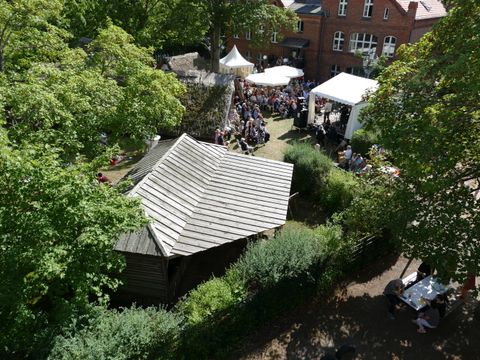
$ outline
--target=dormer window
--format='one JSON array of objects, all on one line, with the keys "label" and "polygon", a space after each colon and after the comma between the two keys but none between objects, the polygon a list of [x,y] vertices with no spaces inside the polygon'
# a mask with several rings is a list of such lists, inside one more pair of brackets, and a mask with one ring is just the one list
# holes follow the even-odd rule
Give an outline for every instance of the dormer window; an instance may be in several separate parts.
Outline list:
[{"label": "dormer window", "polygon": [[364,7],[363,16],[364,18],[368,18],[372,17],[373,9],[373,0],[365,0]]},{"label": "dormer window", "polygon": [[347,0],[339,0],[338,15],[339,16],[346,16],[347,12]]}]

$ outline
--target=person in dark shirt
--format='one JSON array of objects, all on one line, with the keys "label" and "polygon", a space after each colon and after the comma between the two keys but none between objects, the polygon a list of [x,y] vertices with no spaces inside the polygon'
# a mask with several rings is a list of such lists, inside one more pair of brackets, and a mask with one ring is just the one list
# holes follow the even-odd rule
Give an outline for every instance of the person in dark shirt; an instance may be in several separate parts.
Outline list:
[{"label": "person in dark shirt", "polygon": [[384,294],[387,298],[389,302],[389,307],[388,311],[390,319],[395,319],[394,312],[396,306],[401,302],[400,297],[403,294],[405,287],[401,279],[397,279],[390,281],[387,285],[384,290]]},{"label": "person in dark shirt", "polygon": [[417,271],[417,278],[416,280],[417,282],[432,274],[432,269],[430,265],[425,262],[422,262],[418,268]]}]

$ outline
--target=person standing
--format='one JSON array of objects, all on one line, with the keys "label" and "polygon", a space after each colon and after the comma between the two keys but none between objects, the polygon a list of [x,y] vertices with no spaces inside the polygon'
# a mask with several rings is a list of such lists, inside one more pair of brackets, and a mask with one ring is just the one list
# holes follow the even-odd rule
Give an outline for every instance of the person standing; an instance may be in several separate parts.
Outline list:
[{"label": "person standing", "polygon": [[383,293],[387,298],[389,303],[388,314],[390,319],[395,319],[394,312],[397,305],[401,302],[400,298],[404,291],[405,287],[401,279],[394,279],[389,282],[385,288]]},{"label": "person standing", "polygon": [[333,105],[331,101],[329,100],[328,100],[325,105],[324,110],[324,122],[328,120],[330,120],[329,117],[332,110]]}]

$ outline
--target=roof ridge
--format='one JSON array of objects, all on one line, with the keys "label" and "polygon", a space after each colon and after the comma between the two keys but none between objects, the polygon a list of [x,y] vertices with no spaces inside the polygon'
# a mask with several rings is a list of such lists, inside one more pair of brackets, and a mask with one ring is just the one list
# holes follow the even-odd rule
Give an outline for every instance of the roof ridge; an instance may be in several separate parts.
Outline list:
[{"label": "roof ridge", "polygon": [[[193,139],[195,141],[201,145],[210,147],[214,148],[216,147],[220,147],[224,149],[216,164],[215,169],[211,174],[206,185],[202,188],[201,193],[199,200],[195,202],[194,208],[197,209],[198,205],[204,198],[207,190],[210,184],[215,177],[215,176],[220,170],[221,165],[222,161],[226,156],[229,152],[225,146],[216,144],[209,143]],[[177,239],[181,237],[185,231],[185,227],[183,227]],[[176,243],[169,252],[169,256],[174,249],[175,249],[175,245],[179,242],[177,241]],[[189,215],[188,219],[190,220],[195,211],[192,211]],[[187,223],[188,225],[188,220]]]},{"label": "roof ridge", "polygon": [[188,134],[184,133],[179,137],[178,137],[174,143],[160,158],[151,168],[149,172],[132,188],[128,194],[128,196],[133,196],[137,191],[146,181],[151,175],[152,174],[154,169],[158,167],[160,164],[172,151],[181,141],[186,136],[188,136]]}]

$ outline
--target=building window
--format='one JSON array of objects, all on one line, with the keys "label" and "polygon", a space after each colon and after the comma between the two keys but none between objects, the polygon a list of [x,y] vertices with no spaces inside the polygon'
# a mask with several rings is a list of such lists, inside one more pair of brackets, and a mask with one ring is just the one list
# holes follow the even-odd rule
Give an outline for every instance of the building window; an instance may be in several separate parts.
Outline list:
[{"label": "building window", "polygon": [[251,40],[251,32],[249,29],[245,34],[246,41],[247,40]]},{"label": "building window", "polygon": [[338,15],[339,16],[346,16],[347,8],[347,0],[339,0]]},{"label": "building window", "polygon": [[263,55],[262,53],[258,53],[257,56],[257,63],[260,64],[261,64],[261,63],[264,59],[263,60]]},{"label": "building window", "polygon": [[332,64],[330,73],[331,77],[333,77],[339,74],[340,72],[340,67],[337,65],[333,65]]},{"label": "building window", "polygon": [[235,39],[239,39],[239,34],[234,34],[233,37]]},{"label": "building window", "polygon": [[299,33],[303,33],[304,31],[304,22],[302,21],[298,21],[297,24],[297,32]]},{"label": "building window", "polygon": [[377,37],[371,34],[365,33],[352,33],[350,36],[349,51],[353,53],[358,52],[367,52],[368,50],[377,46]]},{"label": "building window", "polygon": [[251,53],[248,49],[246,52],[246,57],[245,55],[246,60],[251,61],[252,59]]},{"label": "building window", "polygon": [[259,29],[259,33],[261,34],[264,33],[265,29],[265,26],[264,25],[260,25]]},{"label": "building window", "polygon": [[338,31],[334,33],[333,44],[333,50],[336,51],[343,51],[344,39],[344,33],[340,31]]},{"label": "building window", "polygon": [[392,36],[387,36],[386,38],[385,36],[384,43],[382,53],[384,55],[388,57],[388,58],[392,58],[394,56],[396,43],[396,38]]},{"label": "building window", "polygon": [[346,70],[346,72],[353,75],[362,76],[364,75],[363,69],[359,67],[347,67]]},{"label": "building window", "polygon": [[278,38],[277,40],[278,32],[274,30],[272,33],[271,40],[272,43],[278,43]]},{"label": "building window", "polygon": [[368,18],[372,16],[373,8],[373,0],[365,0],[364,6],[363,17],[364,17]]},{"label": "building window", "polygon": [[389,8],[385,8],[384,10],[384,14],[383,18],[384,20],[388,20],[389,16]]}]

